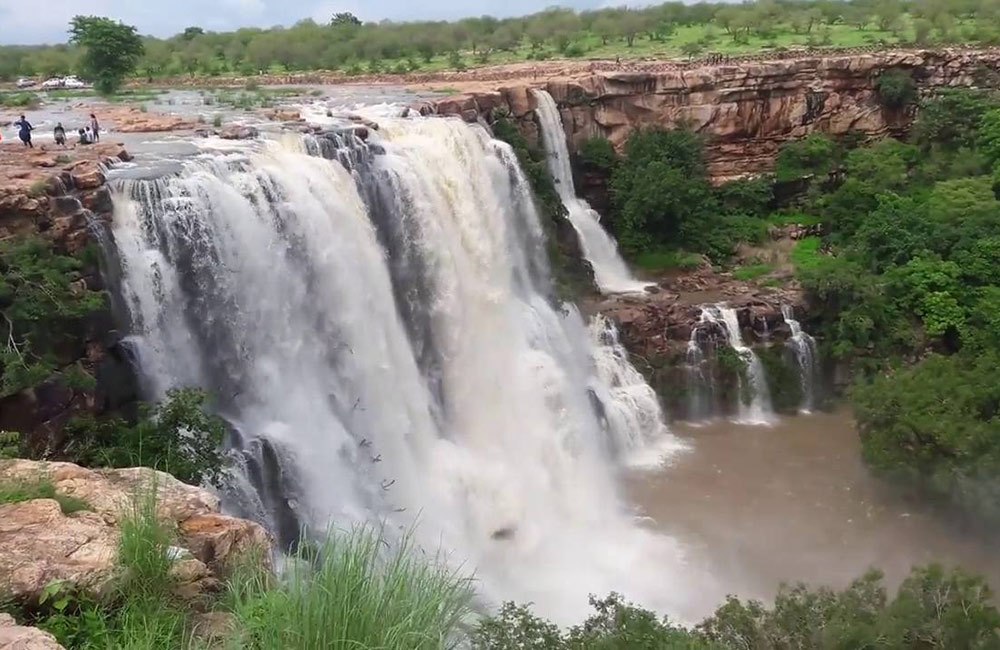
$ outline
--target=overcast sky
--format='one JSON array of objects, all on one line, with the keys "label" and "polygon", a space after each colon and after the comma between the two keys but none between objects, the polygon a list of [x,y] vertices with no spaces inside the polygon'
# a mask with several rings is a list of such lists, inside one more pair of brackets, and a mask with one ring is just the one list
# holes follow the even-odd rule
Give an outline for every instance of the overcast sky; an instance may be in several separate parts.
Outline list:
[{"label": "overcast sky", "polygon": [[648,4],[648,0],[640,2],[593,0],[349,0],[0,0],[0,44],[29,44],[66,42],[68,21],[76,14],[108,16],[136,26],[143,35],[168,36],[183,30],[186,26],[197,25],[209,30],[222,31],[248,26],[290,25],[304,18],[326,21],[336,11],[350,11],[365,21],[431,19],[449,19],[472,15],[512,16],[536,12],[556,3],[581,9],[623,4]]}]

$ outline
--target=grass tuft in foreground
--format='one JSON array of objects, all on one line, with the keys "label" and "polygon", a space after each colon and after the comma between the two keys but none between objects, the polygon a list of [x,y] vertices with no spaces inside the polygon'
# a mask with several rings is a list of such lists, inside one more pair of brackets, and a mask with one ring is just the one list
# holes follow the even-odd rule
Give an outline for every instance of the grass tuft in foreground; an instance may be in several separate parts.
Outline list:
[{"label": "grass tuft in foreground", "polygon": [[408,537],[390,541],[380,532],[363,526],[345,534],[331,534],[317,547],[303,547],[289,562],[289,572],[280,586],[257,562],[243,562],[230,576],[228,600],[242,635],[238,647],[257,650],[378,648],[382,650],[433,650],[456,647],[460,640],[460,624],[469,613],[473,593],[470,581],[437,562],[420,557]]}]

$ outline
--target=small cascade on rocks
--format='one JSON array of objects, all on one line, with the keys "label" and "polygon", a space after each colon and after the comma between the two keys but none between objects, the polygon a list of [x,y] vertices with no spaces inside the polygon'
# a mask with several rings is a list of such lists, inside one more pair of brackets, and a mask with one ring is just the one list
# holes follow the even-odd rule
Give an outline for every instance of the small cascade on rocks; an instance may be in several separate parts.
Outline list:
[{"label": "small cascade on rocks", "polygon": [[642,375],[631,363],[624,345],[620,342],[618,329],[610,319],[598,314],[591,321],[589,328],[592,356],[596,367],[595,380],[590,388],[598,399],[614,454],[631,467],[653,467],[661,465],[665,458],[684,446],[668,432],[658,396]]},{"label": "small cascade on rocks", "polygon": [[714,375],[707,366],[707,361],[699,340],[699,328],[694,327],[687,345],[686,356],[686,365],[687,419],[694,421],[710,420],[715,414],[715,394]]},{"label": "small cascade on rocks", "polygon": [[617,244],[600,224],[600,217],[587,202],[576,195],[567,144],[560,116],[554,100],[549,93],[543,90],[532,90],[538,103],[537,114],[543,141],[548,157],[548,168],[554,179],[557,191],[568,213],[568,217],[578,234],[585,257],[592,266],[597,284],[602,293],[618,293],[643,292],[648,284],[635,279],[618,251]]},{"label": "small cascade on rocks", "polygon": [[794,354],[800,376],[802,391],[802,402],[799,410],[803,413],[809,413],[815,408],[816,396],[816,388],[819,371],[817,362],[818,354],[817,346],[814,338],[803,330],[799,321],[794,318],[794,310],[790,305],[782,304],[781,311],[784,321],[789,327],[791,335],[786,344]]},{"label": "small cascade on rocks", "polygon": [[760,425],[769,424],[773,413],[771,405],[770,394],[763,365],[752,349],[743,342],[736,310],[723,304],[717,304],[702,307],[698,325],[693,329],[687,350],[689,419],[698,420],[713,416],[716,405],[716,390],[713,374],[702,347],[717,338],[720,333],[724,343],[746,363],[746,371],[738,376],[738,388],[736,421],[743,424]]}]

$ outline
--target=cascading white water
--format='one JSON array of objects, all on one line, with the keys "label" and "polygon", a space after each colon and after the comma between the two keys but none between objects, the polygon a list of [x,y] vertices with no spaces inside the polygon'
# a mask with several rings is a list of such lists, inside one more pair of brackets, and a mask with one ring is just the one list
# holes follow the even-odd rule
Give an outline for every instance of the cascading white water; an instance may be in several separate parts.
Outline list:
[{"label": "cascading white water", "polygon": [[671,441],[654,395],[629,363],[609,324],[598,320],[589,330],[575,309],[552,307],[542,229],[512,151],[477,127],[446,119],[383,120],[376,145],[354,170],[305,152],[327,149],[298,137],[255,143],[237,151],[204,155],[167,180],[123,182],[115,195],[114,237],[123,269],[123,289],[141,345],[141,363],[157,392],[186,384],[206,387],[219,397],[219,410],[232,422],[246,459],[244,499],[235,504],[281,528],[304,524],[314,527],[385,518],[403,527],[418,521],[416,532],[427,548],[445,547],[453,561],[475,569],[486,597],[536,603],[543,614],[572,622],[586,609],[586,594],[616,590],[662,611],[690,617],[701,613],[686,584],[706,577],[686,575],[675,542],[637,527],[620,502],[615,465],[650,444],[660,448]]},{"label": "cascading white water", "polygon": [[687,398],[687,410],[686,417],[689,421],[696,422],[712,418],[714,414],[714,400],[715,392],[713,382],[713,376],[710,371],[706,372],[705,362],[706,360],[699,341],[699,328],[693,327],[687,344],[685,361],[687,378],[686,384]]},{"label": "cascading white water", "polygon": [[648,284],[635,279],[618,251],[616,242],[601,226],[599,216],[586,201],[576,196],[567,144],[560,116],[554,100],[548,92],[536,89],[532,91],[537,101],[537,110],[542,138],[548,157],[548,168],[556,184],[556,188],[567,211],[568,217],[578,234],[585,257],[591,263],[598,288],[604,293],[643,292]]},{"label": "cascading white water", "polygon": [[616,454],[632,467],[659,466],[667,455],[685,447],[668,433],[658,396],[642,375],[629,360],[627,351],[619,339],[619,333],[613,322],[599,314],[592,319],[589,329],[592,353],[596,366],[596,381],[592,382],[593,390],[601,405]]},{"label": "cascading white water", "polygon": [[[770,424],[773,414],[767,382],[762,363],[752,349],[744,344],[736,311],[722,303],[704,307],[699,320],[721,325],[726,334],[729,346],[746,362],[746,377],[750,384],[751,397],[749,401],[739,397],[738,422],[746,424]],[[741,376],[741,394],[743,391],[743,380]]]},{"label": "cascading white water", "polygon": [[783,319],[790,329],[791,335],[787,343],[795,355],[800,377],[802,392],[802,402],[799,410],[803,413],[809,413],[815,408],[816,394],[816,382],[818,375],[818,368],[817,363],[818,351],[815,339],[803,330],[799,321],[794,318],[794,311],[790,305],[782,304],[781,309]]}]

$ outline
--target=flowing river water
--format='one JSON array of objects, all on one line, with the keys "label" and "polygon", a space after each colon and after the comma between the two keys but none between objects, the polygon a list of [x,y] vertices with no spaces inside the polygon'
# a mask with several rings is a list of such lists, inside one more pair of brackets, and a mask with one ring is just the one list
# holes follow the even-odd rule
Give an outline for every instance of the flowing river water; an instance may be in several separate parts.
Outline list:
[{"label": "flowing river water", "polygon": [[869,472],[862,459],[859,439],[847,409],[836,412],[777,418],[771,427],[747,426],[721,420],[700,426],[674,424],[674,433],[689,445],[687,451],[674,456],[669,464],[653,472],[633,472],[628,479],[628,493],[649,526],[679,541],[689,562],[704,565],[715,580],[692,590],[692,608],[708,613],[728,594],[771,600],[782,582],[844,587],[871,567],[884,570],[888,587],[894,589],[913,566],[935,562],[960,566],[984,576],[992,586],[1000,585],[1000,558],[994,545],[975,533],[963,531],[961,526],[919,498],[901,493]]}]

